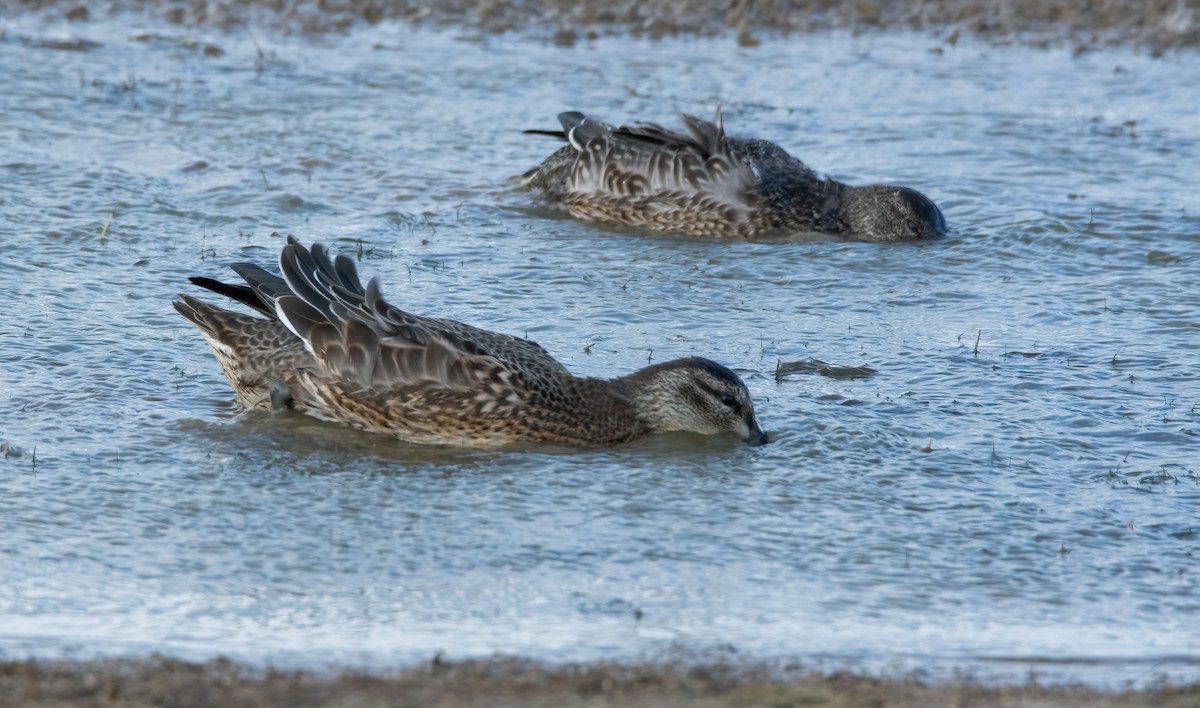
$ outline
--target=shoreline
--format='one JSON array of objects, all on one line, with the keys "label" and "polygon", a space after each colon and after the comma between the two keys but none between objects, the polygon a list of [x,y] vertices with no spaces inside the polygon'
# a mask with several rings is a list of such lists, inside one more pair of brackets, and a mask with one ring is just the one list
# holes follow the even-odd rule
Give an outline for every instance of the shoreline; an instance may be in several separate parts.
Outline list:
[{"label": "shoreline", "polygon": [[565,46],[619,32],[655,39],[674,36],[735,34],[739,43],[750,48],[760,42],[759,33],[801,33],[826,30],[883,31],[894,29],[929,32],[954,45],[962,33],[990,41],[1035,45],[1074,45],[1078,51],[1100,46],[1132,46],[1155,52],[1200,46],[1200,4],[1178,0],[1148,0],[1133,9],[1123,0],[1098,0],[1082,5],[1072,0],[1047,0],[1038,4],[1013,0],[914,0],[910,2],[867,0],[851,3],[831,3],[818,0],[791,0],[779,3],[756,0],[584,0],[576,3],[557,0],[443,0],[431,4],[410,0],[330,0],[317,3],[288,0],[153,2],[146,0],[115,0],[99,9],[75,0],[43,0],[17,6],[15,14],[29,13],[76,22],[127,12],[140,13],[152,19],[186,27],[215,27],[227,30],[248,26],[311,34],[348,31],[354,27],[392,21],[497,34],[526,31]]},{"label": "shoreline", "polygon": [[430,662],[411,667],[369,672],[350,668],[323,671],[259,668],[221,658],[196,663],[151,654],[145,658],[0,661],[0,706],[165,705],[183,706],[308,705],[520,706],[575,707],[606,705],[669,707],[681,706],[800,706],[925,708],[935,706],[1063,706],[1184,708],[1200,705],[1200,684],[1110,691],[1073,686],[1043,686],[1033,680],[1021,686],[990,686],[972,681],[925,682],[914,678],[879,678],[843,673],[821,674],[794,666],[784,674],[751,664],[616,663],[612,662],[554,665],[513,657],[447,662],[438,655]]}]

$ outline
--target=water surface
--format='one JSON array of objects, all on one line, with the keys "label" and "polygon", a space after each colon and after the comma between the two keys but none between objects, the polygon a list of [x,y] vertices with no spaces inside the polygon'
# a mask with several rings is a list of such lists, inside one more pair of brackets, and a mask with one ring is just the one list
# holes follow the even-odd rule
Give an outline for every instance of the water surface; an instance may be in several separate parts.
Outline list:
[{"label": "water surface", "polygon": [[[1198,56],[1003,48],[967,43],[938,54],[924,35],[791,35],[745,50],[728,37],[653,42],[611,38],[564,49],[524,38],[421,33],[388,24],[340,37],[208,33],[128,18],[68,25],[11,19],[0,47],[0,445],[0,648],[8,657],[157,652],[302,666],[391,664],[505,652],[555,661],[701,655],[883,671],[956,671],[1023,679],[1027,672],[1099,683],[1200,678],[1200,420],[1200,300]],[[353,253],[400,307],[535,338],[577,373],[609,377],[676,356],[707,355],[741,372],[775,441],[762,449],[680,435],[594,452],[531,447],[499,452],[419,448],[294,416],[241,415],[204,341],[169,305],[190,274],[229,278],[228,262],[273,260],[287,232]],[[955,233],[933,243],[884,245],[813,239],[748,243],[618,233],[551,216],[505,184],[556,146],[519,130],[554,127],[559,110],[675,124],[674,110],[707,114],[722,100],[730,133],[771,137],[821,171],[849,182],[907,184],[939,202]],[[865,378],[798,372],[775,380],[777,361],[873,368]]]}]

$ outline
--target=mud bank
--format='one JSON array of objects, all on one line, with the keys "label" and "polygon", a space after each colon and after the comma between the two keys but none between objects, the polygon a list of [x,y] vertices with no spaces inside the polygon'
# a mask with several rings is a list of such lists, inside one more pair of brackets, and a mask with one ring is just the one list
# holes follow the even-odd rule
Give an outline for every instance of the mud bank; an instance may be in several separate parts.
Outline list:
[{"label": "mud bank", "polygon": [[413,0],[279,0],[159,2],[116,0],[103,4],[53,0],[21,4],[28,9],[42,9],[79,22],[100,14],[128,11],[141,12],[182,25],[268,25],[306,32],[342,31],[358,24],[395,20],[460,27],[498,33],[519,30],[539,30],[564,45],[612,31],[627,31],[656,38],[681,34],[714,34],[735,29],[744,45],[758,42],[754,33],[768,31],[798,32],[839,28],[863,31],[892,27],[939,32],[952,44],[963,31],[994,39],[1033,43],[1068,42],[1083,46],[1099,44],[1134,44],[1154,50],[1195,45],[1200,41],[1200,0],[1149,0],[1139,3],[1111,0],[1080,3],[1073,0],[914,0],[861,0],[853,3],[824,0],[579,0],[438,0],[430,3]]},{"label": "mud bank", "polygon": [[1043,687],[1034,683],[1018,687],[988,687],[970,683],[926,684],[913,680],[882,680],[845,675],[817,676],[798,669],[784,672],[728,665],[700,666],[600,663],[549,668],[522,659],[504,658],[449,664],[437,660],[424,666],[384,673],[282,671],[252,668],[221,659],[199,664],[154,657],[86,662],[0,662],[0,705],[43,706],[105,705],[208,706],[286,705],[291,706],[552,706],[565,708],[606,705],[671,707],[678,706],[723,706],[936,707],[1065,706],[1182,708],[1200,705],[1200,686],[1162,687],[1153,690],[1104,692],[1068,687]]}]

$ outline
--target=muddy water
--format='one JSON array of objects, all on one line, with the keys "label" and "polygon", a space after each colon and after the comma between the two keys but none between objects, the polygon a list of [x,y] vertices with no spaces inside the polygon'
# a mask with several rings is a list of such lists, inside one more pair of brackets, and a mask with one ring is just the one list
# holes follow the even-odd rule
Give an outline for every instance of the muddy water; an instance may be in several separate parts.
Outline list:
[{"label": "muddy water", "polygon": [[[741,50],[730,38],[648,42],[611,38],[564,49],[524,38],[420,33],[389,24],[343,36],[304,38],[249,31],[209,34],[128,18],[71,25],[9,19],[0,46],[0,519],[0,651],[11,657],[161,652],[316,667],[332,662],[371,666],[507,652],[556,661],[710,655],[887,672],[917,669],[1023,679],[1028,673],[1099,683],[1200,677],[1200,328],[1199,57],[960,45],[937,54],[923,35],[795,35]],[[727,441],[668,435],[611,451],[525,449],[497,452],[418,448],[293,416],[241,415],[203,340],[169,306],[191,274],[226,277],[230,261],[271,261],[287,232],[354,253],[400,306],[535,338],[576,372],[607,377],[680,355],[707,355],[740,371],[775,442],[756,450]],[[773,137],[819,170],[853,183],[905,183],[938,201],[955,232],[938,242],[886,246],[825,240],[730,243],[624,234],[555,218],[503,184],[555,147],[519,130],[552,126],[560,109],[672,123],[675,109],[706,113],[723,100],[731,133]],[[809,363],[777,381],[777,361]]]}]

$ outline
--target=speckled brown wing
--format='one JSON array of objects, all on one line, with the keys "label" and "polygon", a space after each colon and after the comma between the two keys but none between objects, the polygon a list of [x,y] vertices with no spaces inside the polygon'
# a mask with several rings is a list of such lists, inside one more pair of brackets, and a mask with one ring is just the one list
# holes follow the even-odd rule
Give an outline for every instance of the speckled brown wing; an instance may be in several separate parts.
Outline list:
[{"label": "speckled brown wing", "polygon": [[275,300],[282,320],[305,342],[325,371],[341,380],[380,392],[415,385],[468,389],[498,377],[515,387],[551,388],[570,373],[535,342],[472,327],[458,322],[417,316],[390,305],[383,298],[376,278],[363,287],[351,259],[341,256],[331,260],[323,247],[316,243],[310,251],[291,238],[281,253],[280,265],[292,299],[286,297]]},{"label": "speckled brown wing", "polygon": [[429,386],[471,392],[493,375],[498,368],[510,370],[509,381],[517,381],[520,377],[500,360],[481,352],[468,350],[458,343],[418,327],[395,328],[389,336],[381,336],[374,327],[359,319],[347,319],[337,323],[326,323],[310,329],[307,342],[323,373],[336,379],[379,394],[409,387]]},{"label": "speckled brown wing", "polygon": [[574,113],[561,114],[565,134],[578,153],[571,170],[565,175],[561,201],[577,217],[629,223],[649,229],[718,235],[738,235],[746,232],[757,198],[755,190],[756,177],[750,164],[730,149],[719,113],[713,123],[687,114],[682,117],[687,133],[675,133],[652,123],[612,128]]},{"label": "speckled brown wing", "polygon": [[374,323],[381,336],[415,336],[427,338],[439,338],[462,352],[489,356],[529,378],[537,380],[554,380],[570,375],[566,368],[556,360],[542,347],[534,341],[478,328],[453,320],[418,316],[390,305],[381,295],[377,279],[372,279],[362,293],[361,305],[354,297],[355,304],[348,307],[360,318]]}]

